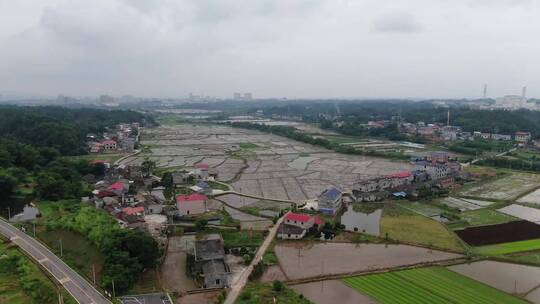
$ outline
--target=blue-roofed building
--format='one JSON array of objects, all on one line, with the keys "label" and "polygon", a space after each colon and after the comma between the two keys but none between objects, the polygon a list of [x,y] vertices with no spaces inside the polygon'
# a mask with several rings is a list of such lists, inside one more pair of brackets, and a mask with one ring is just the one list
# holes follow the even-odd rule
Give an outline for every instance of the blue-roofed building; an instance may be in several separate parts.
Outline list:
[{"label": "blue-roofed building", "polygon": [[342,205],[342,201],[341,199],[342,195],[342,191],[335,187],[332,187],[327,189],[322,192],[318,199],[318,205],[319,211],[323,213],[332,215],[336,213],[340,209]]}]

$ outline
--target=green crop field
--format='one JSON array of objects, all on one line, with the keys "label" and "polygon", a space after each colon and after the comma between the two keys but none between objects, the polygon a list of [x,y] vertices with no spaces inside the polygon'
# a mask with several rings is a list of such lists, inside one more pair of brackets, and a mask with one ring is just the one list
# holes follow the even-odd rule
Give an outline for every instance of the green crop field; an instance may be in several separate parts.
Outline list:
[{"label": "green crop field", "polygon": [[413,304],[422,303],[477,303],[481,304],[502,303],[527,303],[527,302],[496,289],[461,275],[442,267],[429,267],[386,273],[347,278],[343,280],[345,284],[366,294],[378,302],[383,304],[390,303],[409,303]]},{"label": "green crop field", "polygon": [[518,252],[527,251],[540,250],[540,239],[533,239],[531,240],[520,241],[514,242],[505,243],[490,245],[477,247],[473,250],[479,254],[492,256],[495,255],[500,255]]}]

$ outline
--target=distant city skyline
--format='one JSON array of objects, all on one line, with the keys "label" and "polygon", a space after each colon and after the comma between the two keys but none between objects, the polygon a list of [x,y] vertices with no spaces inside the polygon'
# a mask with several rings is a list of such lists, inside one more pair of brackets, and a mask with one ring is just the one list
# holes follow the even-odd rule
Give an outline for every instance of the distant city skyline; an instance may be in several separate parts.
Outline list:
[{"label": "distant city skyline", "polygon": [[488,85],[487,97],[493,98],[506,95],[521,95],[521,87],[527,86],[527,96],[540,96],[540,78],[536,77],[540,69],[540,41],[534,39],[539,23],[540,3],[530,0],[419,0],[386,2],[371,0],[348,1],[344,0],[234,0],[217,2],[194,0],[172,1],[146,0],[142,1],[114,0],[83,1],[79,0],[0,1],[0,94],[53,97],[62,94],[68,96],[130,95],[143,97],[178,98],[188,96],[189,92],[230,99],[234,91],[251,92],[255,98],[340,98],[344,99],[385,98],[483,98],[484,83]]}]

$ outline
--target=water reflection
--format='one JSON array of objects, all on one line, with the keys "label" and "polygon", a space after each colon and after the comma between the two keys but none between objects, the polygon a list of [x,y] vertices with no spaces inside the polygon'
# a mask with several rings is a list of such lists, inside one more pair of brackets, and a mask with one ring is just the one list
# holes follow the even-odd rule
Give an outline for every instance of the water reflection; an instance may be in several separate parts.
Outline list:
[{"label": "water reflection", "polygon": [[38,208],[33,205],[28,199],[24,198],[15,198],[7,198],[0,201],[0,213],[3,217],[8,218],[10,222],[20,222],[27,221],[35,219],[40,216]]},{"label": "water reflection", "polygon": [[370,213],[365,213],[354,211],[352,205],[349,205],[346,212],[342,215],[341,220],[341,224],[345,225],[345,230],[349,231],[366,233],[367,234],[378,236],[380,235],[380,221],[382,214],[382,209],[377,209]]}]

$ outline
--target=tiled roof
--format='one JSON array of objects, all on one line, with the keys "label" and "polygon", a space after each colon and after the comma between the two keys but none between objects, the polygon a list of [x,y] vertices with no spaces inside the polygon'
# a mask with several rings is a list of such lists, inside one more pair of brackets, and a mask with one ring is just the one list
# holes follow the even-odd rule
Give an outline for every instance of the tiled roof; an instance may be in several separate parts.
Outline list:
[{"label": "tiled roof", "polygon": [[285,219],[292,221],[303,222],[307,222],[313,218],[309,215],[305,214],[301,214],[290,212],[288,212],[285,217]]},{"label": "tiled roof", "polygon": [[391,174],[385,176],[388,178],[403,178],[410,177],[411,175],[411,173],[407,171],[404,171],[402,172],[395,173]]},{"label": "tiled roof", "polygon": [[126,215],[134,215],[138,213],[143,213],[144,211],[144,207],[127,207],[122,210]]},{"label": "tiled roof", "polygon": [[342,193],[340,190],[334,187],[326,190],[321,194],[321,198],[325,198],[330,200],[334,200],[338,198]]},{"label": "tiled roof", "polygon": [[195,193],[196,194],[186,195],[180,195],[176,196],[176,201],[179,202],[190,202],[203,201],[207,199],[208,198],[204,195],[199,194]]}]

